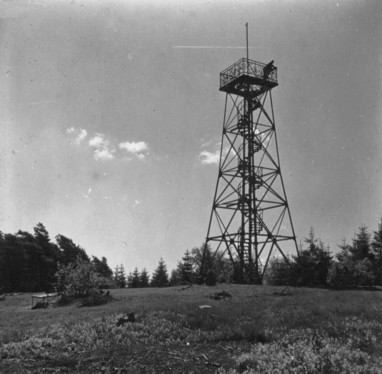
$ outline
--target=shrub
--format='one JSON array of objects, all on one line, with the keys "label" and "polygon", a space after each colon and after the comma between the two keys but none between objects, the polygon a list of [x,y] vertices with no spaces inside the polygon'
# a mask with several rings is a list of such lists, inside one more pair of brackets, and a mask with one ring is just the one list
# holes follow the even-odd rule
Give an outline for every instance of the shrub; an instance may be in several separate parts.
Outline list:
[{"label": "shrub", "polygon": [[86,307],[101,305],[108,303],[112,298],[111,297],[109,291],[105,293],[101,291],[97,292],[93,292],[93,293],[82,300],[81,306]]},{"label": "shrub", "polygon": [[65,297],[85,297],[99,293],[101,285],[105,284],[105,279],[96,272],[92,263],[78,258],[76,262],[65,265],[59,265],[59,269],[56,274],[58,283],[57,286],[59,292]]},{"label": "shrub", "polygon": [[327,281],[328,285],[332,287],[332,288],[341,289],[353,288],[355,286],[353,276],[352,278],[353,270],[353,265],[350,261],[348,262],[344,262],[333,262],[329,270],[328,275]]},{"label": "shrub", "polygon": [[361,286],[372,286],[375,280],[375,276],[373,272],[373,265],[370,260],[366,258],[362,260],[358,261],[354,261],[350,258],[346,256],[341,256],[337,262],[332,263],[328,273],[327,283],[332,287],[338,289],[346,289],[355,288]]},{"label": "shrub", "polygon": [[265,277],[264,279],[266,284],[278,286],[283,285],[288,285],[292,283],[292,265],[283,258],[273,257],[271,260],[265,273]]}]

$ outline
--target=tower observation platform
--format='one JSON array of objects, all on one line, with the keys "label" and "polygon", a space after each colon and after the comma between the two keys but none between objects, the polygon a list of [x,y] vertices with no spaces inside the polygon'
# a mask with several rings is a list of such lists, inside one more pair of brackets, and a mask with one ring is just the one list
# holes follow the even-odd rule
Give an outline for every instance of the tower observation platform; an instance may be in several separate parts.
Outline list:
[{"label": "tower observation platform", "polygon": [[277,76],[277,68],[273,65],[273,61],[267,64],[261,63],[247,58],[243,58],[230,66],[220,73],[220,91],[235,94],[241,96],[248,96],[248,92],[251,92],[250,96],[254,97],[259,95],[266,91],[275,87],[278,85]]}]

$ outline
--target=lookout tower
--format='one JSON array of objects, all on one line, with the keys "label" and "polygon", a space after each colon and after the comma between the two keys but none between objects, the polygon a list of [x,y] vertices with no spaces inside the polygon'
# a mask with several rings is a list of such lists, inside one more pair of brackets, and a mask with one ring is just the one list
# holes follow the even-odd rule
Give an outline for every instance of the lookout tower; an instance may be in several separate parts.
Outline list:
[{"label": "lookout tower", "polygon": [[209,224],[202,264],[202,277],[204,272],[207,246],[210,248],[212,257],[221,256],[228,256],[234,267],[237,280],[243,283],[261,283],[271,256],[283,256],[288,262],[287,253],[297,253],[297,244],[281,171],[279,151],[277,142],[272,90],[278,86],[277,68],[272,61],[266,64],[249,59],[247,47],[247,58],[241,59],[220,73],[220,90],[226,94],[218,176]]}]

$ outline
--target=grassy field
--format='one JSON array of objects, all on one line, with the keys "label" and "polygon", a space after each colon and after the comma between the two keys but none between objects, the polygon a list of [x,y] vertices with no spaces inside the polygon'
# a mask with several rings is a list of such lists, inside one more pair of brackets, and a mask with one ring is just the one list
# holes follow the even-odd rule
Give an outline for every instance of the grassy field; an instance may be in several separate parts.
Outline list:
[{"label": "grassy field", "polygon": [[[226,373],[267,373],[282,372],[306,373],[369,372],[382,373],[382,293],[378,291],[336,291],[316,289],[292,288],[285,290],[280,287],[236,285],[220,285],[213,287],[199,286],[158,289],[131,289],[111,290],[113,301],[105,305],[93,307],[79,307],[75,304],[41,310],[31,310],[31,294],[8,295],[5,301],[0,302],[0,373]],[[136,322],[117,326],[118,319],[131,312],[135,312]],[[199,309],[200,305],[210,305],[210,309]],[[226,294],[225,298],[218,298],[219,294]]]}]

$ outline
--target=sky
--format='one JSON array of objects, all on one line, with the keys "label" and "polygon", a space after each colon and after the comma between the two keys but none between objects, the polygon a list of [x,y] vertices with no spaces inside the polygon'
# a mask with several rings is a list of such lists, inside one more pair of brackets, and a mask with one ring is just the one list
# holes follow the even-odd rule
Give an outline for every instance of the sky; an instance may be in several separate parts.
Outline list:
[{"label": "sky", "polygon": [[302,242],[311,228],[335,252],[344,237],[350,242],[360,225],[366,225],[371,233],[382,217],[382,85],[382,2],[376,0],[300,1],[296,0],[132,1],[86,1],[2,0],[0,7],[0,231],[15,234],[19,229],[31,232],[39,221],[45,225],[52,239],[58,234],[65,235],[84,248],[90,256],[106,256],[111,267],[122,263],[127,271],[145,267],[152,273],[162,256],[169,270],[174,269],[186,250],[201,245],[205,239],[218,173],[218,153],[222,130],[225,94],[219,91],[219,73],[246,55],[245,23],[248,22],[249,58],[265,63],[274,60],[278,70],[279,86],[272,91],[282,173],[297,240]]}]

